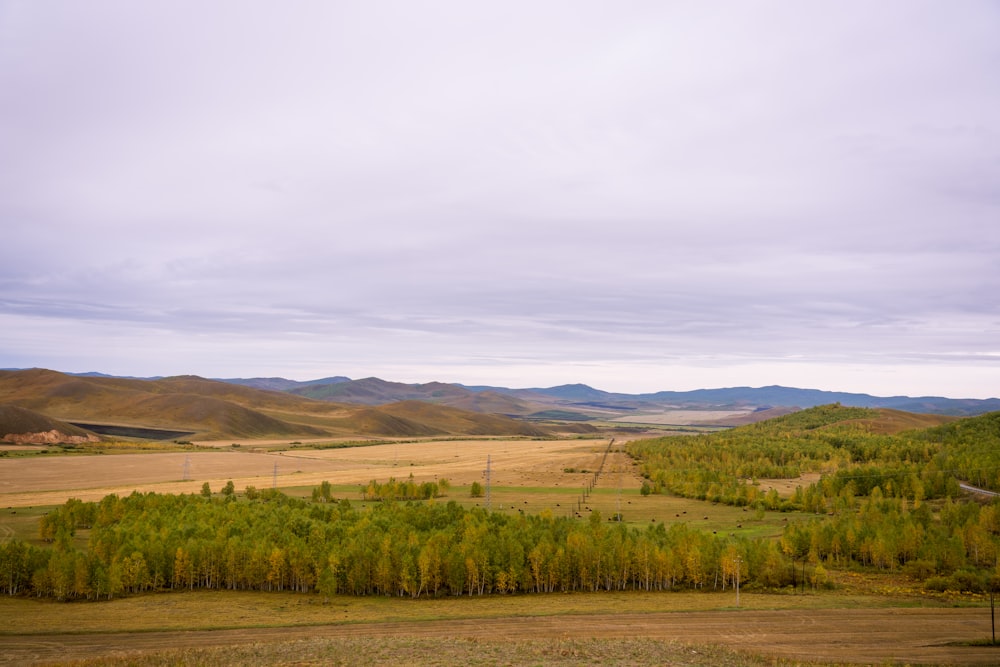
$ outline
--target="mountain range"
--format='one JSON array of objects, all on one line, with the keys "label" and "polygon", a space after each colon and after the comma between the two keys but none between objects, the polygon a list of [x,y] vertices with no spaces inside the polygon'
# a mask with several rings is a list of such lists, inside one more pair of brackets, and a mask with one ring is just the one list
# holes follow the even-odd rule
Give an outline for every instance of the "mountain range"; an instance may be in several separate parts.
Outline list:
[{"label": "mountain range", "polygon": [[557,405],[564,409],[599,413],[604,410],[631,411],[668,408],[702,410],[734,410],[785,407],[805,408],[834,403],[855,407],[888,408],[919,413],[969,416],[1000,410],[1000,399],[957,399],[929,396],[918,397],[902,396],[880,397],[862,393],[848,393],[777,386],[720,388],[633,394],[607,392],[582,384],[569,384],[546,388],[511,388],[492,386],[471,386],[438,382],[411,384],[387,381],[373,377],[353,380],[343,376],[300,382],[279,378],[226,379],[221,381],[265,389],[278,389],[285,392],[317,399],[371,405],[380,405],[402,400],[417,400],[450,405],[473,410],[527,416],[541,405]]},{"label": "mountain range", "polygon": [[[31,435],[55,431],[69,438],[85,438],[98,434],[156,439],[186,438],[209,440],[248,438],[440,437],[470,435],[543,437],[630,429],[633,433],[652,425],[680,424],[722,427],[754,422],[800,409],[825,404],[896,409],[914,413],[967,416],[1000,410],[1000,399],[952,399],[940,397],[887,397],[776,386],[709,389],[632,394],[607,392],[582,384],[519,389],[434,382],[412,384],[387,381],[373,377],[354,380],[338,376],[303,382],[278,377],[209,379],[193,376],[142,378],[112,376],[100,373],[67,374],[45,369],[0,370],[0,439],[53,438]],[[670,421],[683,412],[685,421]]]}]

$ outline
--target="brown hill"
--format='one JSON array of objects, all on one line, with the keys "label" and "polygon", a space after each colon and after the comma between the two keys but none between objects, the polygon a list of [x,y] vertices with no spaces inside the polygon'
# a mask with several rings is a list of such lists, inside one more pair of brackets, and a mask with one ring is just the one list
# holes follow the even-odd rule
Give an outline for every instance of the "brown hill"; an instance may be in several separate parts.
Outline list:
[{"label": "brown hill", "polygon": [[505,415],[517,415],[522,416],[530,414],[538,410],[540,406],[510,395],[489,391],[471,392],[446,400],[443,404],[453,407],[474,412]]},{"label": "brown hill", "polygon": [[546,437],[549,432],[536,425],[501,416],[471,412],[452,407],[413,400],[399,402],[381,406],[373,409],[385,414],[404,420],[420,423],[447,434],[458,435],[512,435],[534,437]]},{"label": "brown hill", "polygon": [[469,390],[456,385],[438,382],[432,382],[424,384],[410,384],[386,381],[379,378],[372,377],[363,379],[300,387],[290,390],[290,393],[316,399],[367,405],[380,405],[407,400],[418,400],[441,403],[459,399],[474,393]]},{"label": "brown hill", "polygon": [[0,399],[62,421],[91,422],[129,426],[179,429],[195,432],[198,438],[282,436],[322,436],[328,433],[325,429],[268,416],[264,410],[310,413],[316,406],[327,412],[341,409],[333,404],[324,405],[282,393],[257,390],[193,377],[142,380],[96,377],[76,377],[42,369],[22,371],[0,371]]},{"label": "brown hill", "polygon": [[377,407],[367,407],[359,409],[351,415],[335,421],[331,426],[346,433],[354,433],[387,437],[429,437],[447,435],[448,432],[425,423],[389,414]]},{"label": "brown hill", "polygon": [[9,404],[0,404],[0,441],[27,444],[50,444],[91,442],[100,440],[95,434],[73,425],[46,416],[37,412]]},{"label": "brown hill", "polygon": [[[54,419],[86,423],[193,431],[192,439],[208,439],[282,437],[323,437],[329,435],[351,435],[389,437],[408,437],[450,435],[510,435],[543,436],[548,433],[542,428],[505,417],[476,413],[450,407],[415,401],[368,407],[316,400],[283,392],[269,391],[191,376],[183,376],[153,380],[71,376],[43,369],[0,371],[0,402],[7,402]],[[442,384],[429,388],[432,393],[466,392],[460,387]]]}]

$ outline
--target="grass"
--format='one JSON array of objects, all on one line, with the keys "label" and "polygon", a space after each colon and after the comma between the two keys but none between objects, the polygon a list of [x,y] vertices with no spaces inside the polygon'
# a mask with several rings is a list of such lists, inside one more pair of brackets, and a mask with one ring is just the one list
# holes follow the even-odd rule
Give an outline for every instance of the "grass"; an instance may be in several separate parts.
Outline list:
[{"label": "grass", "polygon": [[[316,594],[274,593],[231,591],[182,591],[131,596],[102,602],[59,602],[26,598],[0,598],[0,635],[67,633],[133,632],[305,626],[341,623],[400,622],[596,614],[710,611],[733,609],[735,601],[733,592],[643,592],[639,591],[474,597],[418,598],[332,596],[328,599]],[[879,595],[825,591],[817,594],[741,592],[741,610],[874,608],[908,606],[953,607],[948,599],[930,597],[917,601],[907,596]]]},{"label": "grass", "polygon": [[39,535],[39,517],[56,508],[47,506],[33,506],[29,507],[5,508],[0,515],[0,541],[17,538],[35,544],[42,544]]},{"label": "grass", "polygon": [[[744,593],[740,610],[734,609],[732,592],[595,593],[420,599],[373,597],[366,598],[277,593],[195,591],[137,596],[99,603],[65,603],[17,598],[0,598],[0,645],[19,649],[18,655],[57,643],[60,657],[53,662],[75,665],[188,665],[357,664],[360,655],[366,664],[448,665],[634,665],[645,664],[745,666],[772,665],[810,665],[810,643],[793,650],[797,660],[773,656],[768,632],[787,641],[784,628],[800,616],[845,621],[852,613],[869,614],[877,607],[886,610],[880,617],[892,622],[911,601],[892,596],[830,592],[817,595]],[[701,630],[701,620],[684,620],[707,611],[716,624],[720,618],[761,635],[747,646],[722,633],[717,642]],[[615,618],[628,613],[631,627],[644,626],[654,635],[643,637],[643,630],[582,633],[571,628],[595,618]],[[656,628],[680,626],[693,629],[694,634],[658,635]],[[508,629],[537,626],[552,629],[523,636]],[[949,607],[947,601],[923,600],[921,607]]]},{"label": "grass", "polygon": [[255,643],[235,646],[177,649],[151,653],[136,653],[64,663],[80,667],[109,666],[159,667],[165,665],[204,665],[235,664],[257,666],[278,664],[351,666],[359,664],[358,656],[363,656],[366,664],[435,665],[490,665],[650,665],[667,664],[682,667],[743,667],[803,665],[808,663],[768,659],[717,646],[692,645],[652,639],[606,639],[488,640],[460,638],[317,638],[277,643]]},{"label": "grass", "polygon": [[[623,488],[619,494],[617,488],[594,488],[584,501],[582,486],[546,487],[495,486],[491,487],[491,510],[508,514],[520,511],[533,515],[549,510],[553,515],[574,517],[579,512],[581,520],[587,520],[593,511],[600,512],[603,521],[607,521],[620,511],[626,524],[641,528],[657,523],[686,523],[695,528],[721,535],[737,535],[753,538],[778,538],[788,522],[807,521],[811,515],[800,513],[765,512],[759,515],[752,510],[705,501],[658,494],[642,496],[636,488]],[[485,506],[485,497],[472,498],[469,485],[453,485],[448,494],[432,501],[442,503],[453,501],[465,507]],[[345,498],[358,507],[370,504],[361,497],[361,485],[331,485],[332,495],[338,499]],[[290,495],[307,499],[311,497],[313,485],[281,489]],[[404,468],[395,479],[405,479]]]}]

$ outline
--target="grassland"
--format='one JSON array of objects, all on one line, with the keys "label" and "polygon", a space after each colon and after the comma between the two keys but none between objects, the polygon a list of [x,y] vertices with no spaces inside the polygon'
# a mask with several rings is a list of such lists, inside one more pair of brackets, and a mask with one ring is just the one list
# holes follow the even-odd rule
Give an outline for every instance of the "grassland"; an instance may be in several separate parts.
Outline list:
[{"label": "grassland", "polygon": [[[194,592],[142,595],[98,603],[64,603],[17,598],[0,598],[0,664],[357,664],[359,654],[372,663],[456,665],[475,664],[621,664],[742,665],[835,663],[998,664],[997,647],[955,645],[990,637],[988,602],[980,595],[926,595],[898,581],[842,575],[835,590],[810,593],[744,591],[738,609],[733,592],[603,593],[411,599],[238,592]],[[306,497],[321,480],[331,481],[333,495],[362,505],[360,487],[371,479],[405,478],[412,473],[418,482],[446,477],[453,484],[447,498],[468,506],[487,502],[468,493],[472,481],[484,482],[486,459],[491,461],[490,503],[493,511],[580,515],[582,521],[599,511],[606,521],[619,511],[630,525],[683,522],[704,530],[767,538],[778,536],[787,522],[808,519],[801,513],[762,512],[666,495],[640,495],[641,480],[627,457],[613,449],[594,485],[609,440],[462,439],[389,441],[364,447],[316,448],[283,440],[218,444],[215,448],[86,456],[42,456],[0,459],[0,537],[37,540],[37,519],[47,508],[71,497],[94,500],[110,492],[128,494],[132,489],[196,494],[206,480],[216,491],[230,478],[241,491],[248,483]],[[82,547],[88,531],[80,530],[75,538]],[[182,480],[186,463],[190,479]]]},{"label": "grassland", "polygon": [[6,508],[0,526],[10,525],[22,535],[33,532],[31,517],[72,497],[86,501],[97,500],[110,493],[126,495],[135,489],[165,493],[199,493],[204,482],[217,491],[230,479],[241,492],[248,484],[262,489],[275,485],[290,494],[307,497],[321,481],[330,481],[335,497],[362,502],[361,487],[371,480],[405,479],[412,474],[417,483],[445,478],[453,485],[446,498],[467,506],[485,505],[487,498],[472,498],[469,487],[475,481],[485,484],[484,473],[488,456],[491,463],[490,503],[493,511],[537,513],[547,511],[556,516],[587,516],[598,511],[605,521],[620,513],[625,522],[635,525],[683,522],[714,533],[777,537],[788,520],[802,520],[802,515],[747,511],[741,508],[666,495],[640,495],[641,481],[631,460],[616,449],[610,454],[595,487],[594,478],[609,443],[606,439],[537,440],[521,439],[440,439],[382,443],[365,447],[321,448],[291,447],[287,440],[207,449],[121,453],[111,456],[55,456],[0,459],[0,507]]},{"label": "grassland", "polygon": [[195,592],[131,597],[100,604],[64,604],[16,599],[0,600],[0,661],[61,663],[82,658],[93,664],[347,664],[352,650],[402,664],[652,664],[731,665],[839,663],[995,664],[997,648],[953,646],[954,641],[988,634],[989,615],[980,607],[949,608],[949,600],[915,602],[906,598],[857,594],[793,595],[743,595],[740,609],[735,608],[732,594],[670,593],[623,593],[418,600],[313,596],[286,594]]}]

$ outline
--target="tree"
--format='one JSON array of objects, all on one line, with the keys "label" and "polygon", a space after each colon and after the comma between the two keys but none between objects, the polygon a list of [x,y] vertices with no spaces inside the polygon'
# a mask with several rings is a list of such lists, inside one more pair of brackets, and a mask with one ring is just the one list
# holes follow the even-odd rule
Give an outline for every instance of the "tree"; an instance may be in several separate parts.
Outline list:
[{"label": "tree", "polygon": [[212,494],[209,482],[205,482],[202,486],[201,491],[201,495],[206,498],[210,498]]},{"label": "tree", "polygon": [[235,494],[235,489],[233,481],[229,480],[223,488],[221,493],[228,498],[232,498]]},{"label": "tree", "polygon": [[483,496],[483,488],[480,482],[474,481],[471,486],[470,491],[471,498],[472,497],[478,498]]}]

